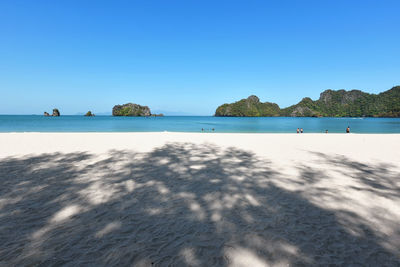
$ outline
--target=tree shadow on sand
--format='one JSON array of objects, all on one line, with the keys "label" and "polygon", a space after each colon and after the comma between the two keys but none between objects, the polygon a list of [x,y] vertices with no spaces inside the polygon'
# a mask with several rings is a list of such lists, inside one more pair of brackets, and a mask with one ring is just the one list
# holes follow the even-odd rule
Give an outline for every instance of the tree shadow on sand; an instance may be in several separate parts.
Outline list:
[{"label": "tree shadow on sand", "polygon": [[[253,266],[276,265],[306,266],[315,265],[349,265],[394,266],[400,264],[400,257],[393,243],[388,243],[358,214],[326,209],[307,198],[307,191],[290,191],[280,186],[276,181],[285,181],[285,175],[277,171],[269,161],[258,157],[252,153],[234,148],[223,149],[213,145],[197,145],[189,143],[171,143],[147,153],[137,153],[133,151],[110,151],[106,156],[100,157],[86,152],[65,154],[59,153],[27,156],[23,158],[5,158],[0,161],[0,263],[9,266],[35,265],[52,266],[66,265],[127,266],[163,266],[167,265],[190,266]],[[399,189],[391,187],[392,179],[361,175],[353,176],[381,193],[389,192],[392,199],[399,200]],[[305,188],[318,182],[322,172],[309,167],[299,170]],[[341,159],[340,162],[348,162],[338,168],[343,171],[359,166],[360,171],[365,171],[361,163]],[[320,160],[337,164],[337,159],[320,153]],[[381,221],[387,227],[395,227],[392,222]],[[321,194],[328,194],[331,188],[323,188]],[[374,167],[369,166],[367,171],[375,173]],[[342,221],[343,215],[350,220]]]}]

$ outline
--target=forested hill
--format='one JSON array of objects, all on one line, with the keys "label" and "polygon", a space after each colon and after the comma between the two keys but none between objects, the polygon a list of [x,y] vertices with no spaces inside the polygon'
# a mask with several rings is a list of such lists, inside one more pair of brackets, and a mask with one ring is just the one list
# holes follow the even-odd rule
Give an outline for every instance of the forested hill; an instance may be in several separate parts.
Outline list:
[{"label": "forested hill", "polygon": [[257,96],[251,95],[247,99],[243,99],[234,103],[230,104],[224,104],[218,107],[216,111],[215,116],[228,116],[249,117],[259,117],[280,116],[280,109],[278,105],[273,103],[266,102],[262,104]]},{"label": "forested hill", "polygon": [[224,104],[218,107],[214,116],[252,117],[288,116],[297,117],[360,117],[364,116],[369,117],[400,117],[400,86],[396,86],[391,89],[379,94],[371,94],[356,90],[347,91],[345,90],[326,90],[320,94],[320,97],[317,101],[307,97],[302,99],[299,103],[283,109],[280,109],[278,105],[274,103],[267,102],[261,103],[258,97],[254,96],[229,104]]}]

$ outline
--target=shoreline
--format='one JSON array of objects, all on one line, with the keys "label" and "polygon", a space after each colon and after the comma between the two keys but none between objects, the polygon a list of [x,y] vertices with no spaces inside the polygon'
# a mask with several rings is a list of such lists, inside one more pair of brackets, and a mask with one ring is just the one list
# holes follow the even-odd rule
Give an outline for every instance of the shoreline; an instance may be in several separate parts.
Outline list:
[{"label": "shoreline", "polygon": [[318,117],[312,116],[226,116],[204,115],[175,115],[153,116],[121,116],[105,115],[85,116],[85,114],[63,114],[59,116],[45,116],[42,114],[0,114],[0,116],[30,116],[53,117],[61,117],[65,116],[72,117],[70,116],[83,117],[111,117],[134,118],[151,118],[174,117],[204,117],[227,118],[314,118],[318,119],[325,118],[331,118],[344,119],[348,118],[353,119],[379,119],[383,118],[392,119],[400,119],[400,117],[388,117],[390,116],[382,117],[367,116],[363,117],[347,117],[325,116]]},{"label": "shoreline", "polygon": [[332,132],[326,133],[320,132],[322,133],[307,132],[303,133],[289,132],[207,132],[185,132],[163,131],[155,131],[153,132],[149,131],[145,131],[141,132],[135,131],[137,132],[0,132],[0,135],[15,134],[193,134],[195,135],[210,134],[241,135],[239,134],[248,135],[327,135],[325,136],[332,135],[361,135],[359,136],[366,135],[396,135],[400,136],[400,133],[353,133],[355,132],[348,133],[342,132],[344,133],[338,133]]}]

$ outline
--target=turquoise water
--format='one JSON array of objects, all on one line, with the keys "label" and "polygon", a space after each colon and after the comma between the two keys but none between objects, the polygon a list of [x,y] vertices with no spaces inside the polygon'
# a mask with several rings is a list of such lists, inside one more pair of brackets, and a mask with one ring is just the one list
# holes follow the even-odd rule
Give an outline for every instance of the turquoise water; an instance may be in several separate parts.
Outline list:
[{"label": "turquoise water", "polygon": [[187,116],[145,117],[123,117],[101,116],[92,117],[76,116],[47,117],[36,115],[0,115],[0,132],[160,132],[164,131],[177,132],[201,132],[202,127],[205,132],[212,132],[212,127],[217,132],[263,133],[294,133],[298,127],[303,128],[305,133],[321,133],[328,129],[330,133],[344,133],[347,126],[350,126],[352,133],[400,133],[400,118],[290,118],[286,117],[250,118],[244,118],[201,116]]}]

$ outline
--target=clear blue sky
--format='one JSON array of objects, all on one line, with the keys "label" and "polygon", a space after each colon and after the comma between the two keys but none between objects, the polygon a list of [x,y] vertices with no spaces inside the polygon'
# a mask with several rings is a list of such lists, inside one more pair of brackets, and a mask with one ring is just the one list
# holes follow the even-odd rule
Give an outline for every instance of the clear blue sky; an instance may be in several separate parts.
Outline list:
[{"label": "clear blue sky", "polygon": [[299,1],[216,1],[185,0],[181,1],[100,1],[94,0],[36,1],[2,0],[0,6],[0,114],[40,114],[57,106],[63,114],[74,114],[91,110],[95,112],[110,112],[113,105],[131,102],[147,105],[153,110],[174,114],[212,115],[219,104],[235,101],[253,94],[258,95],[262,101],[277,102],[282,108],[296,103],[306,96],[316,99],[321,91],[328,89],[359,89],[369,92],[378,93],[400,83],[400,1],[337,0]]}]

